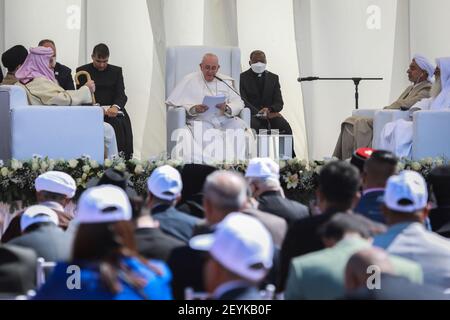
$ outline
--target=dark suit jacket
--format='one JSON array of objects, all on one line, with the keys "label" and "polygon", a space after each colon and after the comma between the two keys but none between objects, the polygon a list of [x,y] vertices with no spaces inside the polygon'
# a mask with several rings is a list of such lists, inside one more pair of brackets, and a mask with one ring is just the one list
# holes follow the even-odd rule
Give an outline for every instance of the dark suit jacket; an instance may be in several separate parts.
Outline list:
[{"label": "dark suit jacket", "polygon": [[[245,104],[247,102],[259,110],[263,107],[269,107],[272,112],[280,112],[283,108],[284,103],[282,97],[278,75],[272,73],[268,71],[264,71],[265,78],[263,94],[261,97],[256,81],[257,75],[250,69],[240,74],[240,92]],[[251,113],[255,115],[258,111],[251,109]]]},{"label": "dark suit jacket", "polygon": [[59,227],[51,223],[42,223],[38,224],[37,223],[35,228],[19,237],[12,240],[7,244],[10,244],[30,248],[34,250],[38,257],[42,257],[47,261],[68,261],[71,254],[71,249],[72,239],[69,234],[67,234]]},{"label": "dark suit jacket", "polygon": [[384,191],[374,191],[365,194],[362,196],[356,208],[354,209],[355,213],[358,213],[376,222],[385,223],[384,216],[381,209],[383,202]]},{"label": "dark suit jacket", "polygon": [[154,219],[159,221],[161,230],[170,235],[187,243],[193,234],[194,227],[201,221],[199,218],[191,216],[172,207],[166,205],[162,205],[156,207],[152,209],[152,215]]},{"label": "dark suit jacket", "polygon": [[271,235],[274,243],[278,248],[281,248],[282,243],[285,237],[287,230],[287,222],[282,218],[270,213],[255,209],[245,209],[241,212],[251,216],[259,220],[267,229]]},{"label": "dark suit jacket", "polygon": [[332,216],[338,212],[338,210],[331,209],[321,214],[296,221],[289,225],[288,230],[281,249],[280,260],[280,268],[279,277],[277,283],[277,291],[279,292],[283,291],[289,270],[290,262],[292,258],[312,252],[320,250],[324,248],[324,246],[317,232],[319,227],[329,220]]},{"label": "dark suit jacket", "polygon": [[429,217],[431,225],[432,230],[436,232],[438,230],[444,226],[446,224],[450,223],[450,207],[445,208],[443,207],[438,207],[431,210],[430,209]]},{"label": "dark suit jacket", "polygon": [[3,78],[3,74],[1,68],[0,69],[0,84],[2,82],[4,77]]},{"label": "dark suit jacket", "polygon": [[449,221],[439,229],[436,232],[440,235],[447,238],[450,238],[450,221]]},{"label": "dark suit jacket", "polygon": [[148,259],[156,259],[160,260],[167,261],[173,249],[184,246],[185,244],[184,242],[168,235],[163,232],[158,228],[139,228],[135,230],[135,236],[137,248],[140,254]]},{"label": "dark suit jacket", "polygon": [[204,265],[208,252],[199,251],[192,249],[188,246],[184,246],[173,249],[169,258],[168,263],[169,267],[172,272],[172,280],[171,284],[173,297],[177,300],[184,300],[184,290],[189,287],[197,292],[201,292],[205,291],[203,279],[203,273]]},{"label": "dark suit jacket", "polygon": [[290,224],[294,221],[304,218],[309,216],[309,212],[308,208],[299,202],[282,197],[280,193],[276,191],[269,191],[260,195],[257,200],[259,204],[258,209],[259,210],[267,212],[283,218]]},{"label": "dark suit jacket", "polygon": [[224,292],[221,296],[216,298],[216,300],[261,300],[262,298],[259,292],[258,288],[257,288],[253,286],[244,286],[242,287],[234,288],[228,291]]},{"label": "dark suit jacket", "polygon": [[37,256],[35,252],[30,249],[7,244],[8,245],[0,245],[0,299],[2,295],[13,295],[26,294],[28,290],[35,289],[36,281],[36,270]]},{"label": "dark suit jacket", "polygon": [[72,72],[70,68],[57,62],[54,69],[55,76],[60,86],[66,90],[75,90],[75,88],[71,72]]},{"label": "dark suit jacket", "polygon": [[345,299],[356,300],[450,300],[450,296],[443,294],[441,290],[438,288],[423,284],[423,285],[413,283],[404,277],[387,274],[382,273],[380,279],[381,289],[373,289],[363,288],[347,295]]},{"label": "dark suit jacket", "polygon": [[[77,67],[76,71],[88,71],[96,85],[95,97],[97,102],[104,106],[109,106],[115,104],[119,106],[123,110],[125,109],[125,105],[127,101],[127,97],[125,93],[125,89],[123,77],[122,68],[120,67],[108,64],[107,68],[103,71],[99,71],[95,69],[92,63]],[[85,77],[80,77],[80,85],[76,87],[78,88],[86,83]]]}]

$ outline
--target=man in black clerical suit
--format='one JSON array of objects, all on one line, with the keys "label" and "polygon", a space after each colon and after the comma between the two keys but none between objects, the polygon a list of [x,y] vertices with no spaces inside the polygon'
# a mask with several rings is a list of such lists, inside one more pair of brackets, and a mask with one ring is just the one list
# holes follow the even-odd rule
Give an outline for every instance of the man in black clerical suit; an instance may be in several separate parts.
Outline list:
[{"label": "man in black clerical suit", "polygon": [[[278,129],[280,134],[292,134],[292,130],[289,124],[279,112],[283,109],[284,102],[283,102],[278,75],[277,75],[266,70],[266,57],[264,51],[256,50],[251,53],[249,63],[251,68],[240,74],[240,92],[245,104],[250,107],[252,115],[251,122],[251,127],[258,132],[262,129],[269,129],[268,123],[270,122],[271,129]],[[259,113],[261,117],[255,115]]]},{"label": "man in black clerical suit", "polygon": [[54,41],[49,39],[44,39],[39,42],[38,46],[48,47],[52,49],[54,53],[52,61],[53,68],[55,76],[59,84],[63,89],[68,90],[75,90],[74,84],[72,76],[72,70],[68,67],[57,62],[56,61],[56,47]]},{"label": "man in black clerical suit", "polygon": [[[92,58],[93,62],[77,68],[76,72],[83,71],[87,71],[95,82],[96,86],[95,97],[97,103],[104,107],[105,111],[104,121],[112,125],[115,131],[119,153],[122,152],[127,159],[131,158],[133,153],[133,142],[132,129],[130,119],[125,109],[125,105],[127,101],[123,79],[122,68],[108,63],[110,53],[108,47],[104,44],[98,44],[93,48]],[[83,86],[86,81],[85,77],[80,77],[80,83],[77,87]]]}]

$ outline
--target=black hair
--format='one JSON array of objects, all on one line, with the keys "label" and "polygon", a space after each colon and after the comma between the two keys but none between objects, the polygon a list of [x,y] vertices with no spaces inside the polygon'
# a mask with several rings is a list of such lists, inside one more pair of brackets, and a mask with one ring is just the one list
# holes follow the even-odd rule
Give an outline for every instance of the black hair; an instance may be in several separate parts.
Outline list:
[{"label": "black hair", "polygon": [[92,55],[95,56],[99,58],[104,58],[102,59],[108,58],[110,54],[109,49],[107,45],[103,43],[100,43],[95,46],[93,50]]}]

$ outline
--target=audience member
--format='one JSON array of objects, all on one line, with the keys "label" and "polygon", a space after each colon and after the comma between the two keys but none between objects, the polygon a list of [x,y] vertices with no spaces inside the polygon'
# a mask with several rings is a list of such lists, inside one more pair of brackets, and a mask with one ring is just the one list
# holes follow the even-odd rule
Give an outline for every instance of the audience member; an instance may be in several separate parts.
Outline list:
[{"label": "audience member", "polygon": [[386,233],[375,237],[374,241],[374,245],[385,249],[388,253],[404,257],[419,263],[422,267],[424,274],[424,283],[441,288],[442,291],[450,289],[450,265],[448,262],[450,259],[450,241],[432,232],[425,229],[423,223],[429,212],[427,201],[428,197],[427,187],[424,178],[418,173],[413,171],[405,170],[398,175],[389,177],[385,191],[383,211],[387,223],[389,227]]},{"label": "audience member", "polygon": [[3,53],[1,58],[3,66],[7,69],[7,74],[0,82],[1,85],[12,85],[16,84],[18,80],[15,76],[16,72],[24,62],[28,54],[27,50],[24,46],[20,45],[16,45],[9,49]]},{"label": "audience member", "polygon": [[[120,187],[109,185],[103,185],[89,188],[82,194],[78,204],[77,220],[79,224],[73,247],[72,258],[69,264],[61,263],[56,266],[54,271],[48,280],[36,295],[35,299],[57,299],[64,300],[68,299],[83,300],[132,300],[151,299],[162,300],[171,298],[169,283],[170,279],[170,272],[164,263],[156,260],[150,261],[145,260],[137,254],[133,233],[133,228],[130,222],[132,213],[130,203],[125,192]],[[70,282],[70,265],[75,265],[79,267],[78,279],[74,279]]]},{"label": "audience member", "polygon": [[216,231],[212,234],[199,235],[191,239],[189,243],[192,248],[209,252],[208,258],[203,273],[206,291],[216,300],[256,300],[261,299],[257,285],[263,280],[272,266],[273,254],[273,243],[270,235],[264,226],[256,219],[240,213],[231,213],[225,217],[223,221],[217,225]]},{"label": "audience member", "polygon": [[297,201],[286,199],[280,184],[279,177],[279,165],[269,158],[255,158],[250,160],[245,176],[251,189],[253,195],[259,204],[258,209],[262,211],[268,212],[283,218],[290,224],[295,221],[309,216],[308,208]]}]

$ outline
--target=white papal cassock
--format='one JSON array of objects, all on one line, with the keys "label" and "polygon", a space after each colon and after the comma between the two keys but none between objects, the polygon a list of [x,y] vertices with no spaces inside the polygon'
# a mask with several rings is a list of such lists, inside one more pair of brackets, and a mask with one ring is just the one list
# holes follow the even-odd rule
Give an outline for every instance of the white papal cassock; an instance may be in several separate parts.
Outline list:
[{"label": "white papal cassock", "polygon": [[[244,107],[242,100],[235,92],[224,83],[216,79],[209,82],[205,80],[202,73],[199,71],[186,75],[177,85],[168,98],[166,102],[167,106],[185,107],[187,114],[187,126],[168,139],[177,139],[177,144],[176,151],[172,151],[172,157],[178,158],[182,157],[185,162],[198,162],[211,163],[216,161],[233,160],[243,160],[248,156],[249,150],[248,145],[253,143],[253,134],[245,122],[241,119],[238,116]],[[191,114],[191,108],[195,105],[201,105],[205,96],[218,96],[221,95],[225,96],[226,103],[231,110],[231,115]],[[234,79],[218,73],[217,76],[227,82],[229,85],[234,87]],[[179,137],[180,133],[183,137],[180,141]]]}]

